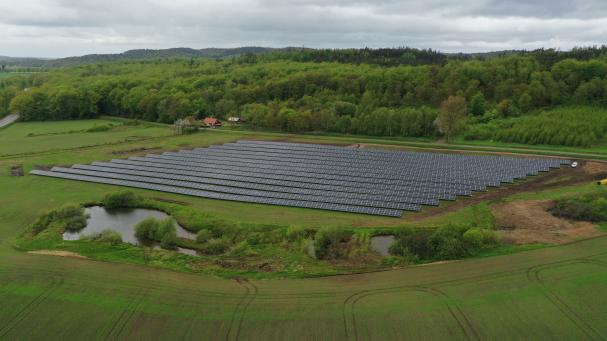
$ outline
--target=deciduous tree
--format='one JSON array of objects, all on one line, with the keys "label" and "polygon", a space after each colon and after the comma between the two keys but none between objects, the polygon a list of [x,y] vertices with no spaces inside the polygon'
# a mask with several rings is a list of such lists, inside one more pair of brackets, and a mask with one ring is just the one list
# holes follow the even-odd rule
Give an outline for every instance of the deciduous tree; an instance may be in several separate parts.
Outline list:
[{"label": "deciduous tree", "polygon": [[463,127],[466,118],[467,108],[465,99],[460,96],[449,96],[446,100],[442,102],[439,114],[437,120],[438,127],[445,135],[447,143],[451,142],[454,135],[461,131]]}]

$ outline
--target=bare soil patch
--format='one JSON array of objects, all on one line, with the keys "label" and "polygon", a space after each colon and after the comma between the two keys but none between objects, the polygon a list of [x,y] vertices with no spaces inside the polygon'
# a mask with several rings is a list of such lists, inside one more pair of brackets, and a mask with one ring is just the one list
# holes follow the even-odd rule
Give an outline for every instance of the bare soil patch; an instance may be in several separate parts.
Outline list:
[{"label": "bare soil patch", "polygon": [[583,166],[584,169],[588,174],[594,176],[593,180],[597,180],[607,178],[607,163],[603,162],[587,161]]},{"label": "bare soil patch", "polygon": [[64,257],[69,257],[81,259],[88,259],[88,257],[72,252],[67,251],[53,250],[37,250],[35,251],[29,251],[28,253],[44,255],[48,255]]},{"label": "bare soil patch", "polygon": [[553,216],[548,210],[554,206],[554,202],[549,200],[541,200],[537,201],[519,201],[495,204],[490,207],[496,219],[496,227],[503,241],[507,243],[518,244],[540,243],[551,244],[559,244],[569,242],[583,238],[593,237],[601,234],[594,223],[586,222],[574,222]]}]

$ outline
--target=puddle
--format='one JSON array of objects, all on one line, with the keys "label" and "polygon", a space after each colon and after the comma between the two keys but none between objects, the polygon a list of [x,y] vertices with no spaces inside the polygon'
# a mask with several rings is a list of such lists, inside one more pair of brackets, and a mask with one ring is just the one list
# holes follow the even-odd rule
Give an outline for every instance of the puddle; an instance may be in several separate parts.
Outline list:
[{"label": "puddle", "polygon": [[[78,240],[82,234],[86,236],[98,233],[105,229],[111,229],[119,232],[124,242],[138,245],[143,244],[135,237],[135,225],[147,218],[152,217],[159,219],[165,219],[169,217],[166,213],[160,211],[148,209],[117,209],[107,210],[101,206],[95,206],[84,209],[89,216],[86,227],[78,232],[65,232],[63,235],[63,240]],[[175,223],[177,236],[190,239],[195,239],[197,235],[182,228],[179,224]],[[191,255],[196,255],[196,251],[182,248],[178,248],[178,252]]]},{"label": "puddle", "polygon": [[385,235],[381,236],[376,236],[371,238],[371,246],[372,248],[383,256],[389,256],[389,248],[392,243],[394,240],[394,236],[392,235]]}]

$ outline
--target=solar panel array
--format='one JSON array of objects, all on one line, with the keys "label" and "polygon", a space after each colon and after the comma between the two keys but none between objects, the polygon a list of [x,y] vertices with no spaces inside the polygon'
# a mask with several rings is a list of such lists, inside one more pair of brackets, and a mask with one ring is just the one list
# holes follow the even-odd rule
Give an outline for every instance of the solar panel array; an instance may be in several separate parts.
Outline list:
[{"label": "solar panel array", "polygon": [[486,191],[488,187],[496,187],[568,164],[568,160],[522,158],[394,151],[353,148],[311,144],[242,140],[234,143],[159,154],[149,154],[144,157],[133,157],[70,167],[53,167],[50,171],[34,170],[30,174],[140,188],[216,199],[320,209],[399,217],[405,211],[419,211],[423,205],[438,205],[440,200],[455,200],[457,196],[469,196],[475,191]]}]

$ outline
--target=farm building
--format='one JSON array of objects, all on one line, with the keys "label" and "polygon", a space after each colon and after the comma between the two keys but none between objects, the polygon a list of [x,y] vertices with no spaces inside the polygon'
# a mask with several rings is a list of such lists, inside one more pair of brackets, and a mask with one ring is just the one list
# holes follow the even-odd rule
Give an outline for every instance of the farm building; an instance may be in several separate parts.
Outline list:
[{"label": "farm building", "polygon": [[215,118],[212,118],[208,117],[203,119],[203,125],[208,128],[214,128],[221,127],[222,125],[221,121]]}]

